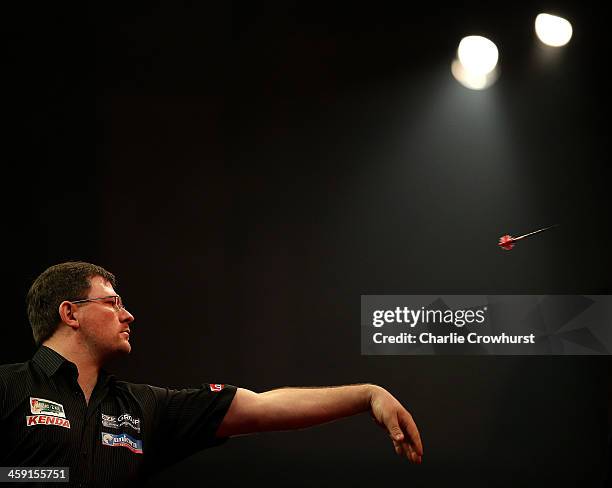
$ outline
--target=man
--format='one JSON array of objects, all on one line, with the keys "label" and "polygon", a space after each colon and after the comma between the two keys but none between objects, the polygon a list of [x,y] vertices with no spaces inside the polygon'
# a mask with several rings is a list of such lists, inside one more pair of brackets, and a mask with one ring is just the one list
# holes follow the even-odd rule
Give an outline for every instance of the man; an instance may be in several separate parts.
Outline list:
[{"label": "man", "polygon": [[286,388],[259,393],[229,385],[211,384],[198,389],[173,390],[120,381],[101,368],[108,359],[131,351],[130,336],[133,317],[115,291],[115,276],[100,266],[82,262],[67,262],[47,268],[32,284],[27,297],[28,315],[38,349],[32,360],[25,363],[0,366],[0,431],[4,435],[0,447],[0,466],[69,467],[70,483],[81,486],[118,486],[143,477],[205,448],[219,444],[228,437],[257,432],[303,428],[368,411],[379,425],[388,431],[397,454],[415,463],[421,463],[423,451],[418,430],[410,414],[389,392],[379,386],[367,384],[324,388]]}]

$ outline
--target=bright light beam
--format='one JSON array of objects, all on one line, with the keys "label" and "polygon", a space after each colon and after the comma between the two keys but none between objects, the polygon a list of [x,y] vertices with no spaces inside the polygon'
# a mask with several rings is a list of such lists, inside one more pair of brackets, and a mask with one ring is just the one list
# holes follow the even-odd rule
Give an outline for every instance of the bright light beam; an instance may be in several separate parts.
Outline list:
[{"label": "bright light beam", "polygon": [[560,47],[566,45],[572,37],[573,30],[570,22],[564,18],[548,14],[542,13],[537,16],[535,22],[535,30],[540,41],[549,46],[556,47]]},{"label": "bright light beam", "polygon": [[487,38],[480,36],[469,36],[462,39],[457,50],[457,58],[452,62],[451,71],[456,80],[466,87],[475,90],[482,90],[492,85],[498,77],[499,71],[497,67],[499,56],[498,50],[495,44]]}]

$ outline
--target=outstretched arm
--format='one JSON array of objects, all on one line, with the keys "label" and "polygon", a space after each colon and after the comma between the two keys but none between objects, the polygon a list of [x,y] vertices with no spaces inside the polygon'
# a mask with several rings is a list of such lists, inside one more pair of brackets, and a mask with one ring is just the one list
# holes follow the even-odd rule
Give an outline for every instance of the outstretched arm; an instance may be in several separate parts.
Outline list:
[{"label": "outstretched arm", "polygon": [[405,457],[413,462],[420,463],[423,453],[423,449],[418,430],[410,413],[384,388],[369,384],[319,388],[283,388],[258,394],[247,389],[239,388],[217,432],[217,437],[226,437],[257,432],[298,429],[313,426],[363,412],[369,411],[376,423],[386,430],[390,436],[397,454]]}]

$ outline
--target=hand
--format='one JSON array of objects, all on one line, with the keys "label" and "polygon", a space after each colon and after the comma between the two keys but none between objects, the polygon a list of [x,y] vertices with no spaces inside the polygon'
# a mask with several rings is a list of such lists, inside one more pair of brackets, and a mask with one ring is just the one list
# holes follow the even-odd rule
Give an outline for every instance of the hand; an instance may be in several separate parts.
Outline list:
[{"label": "hand", "polygon": [[383,388],[374,386],[370,401],[371,414],[376,423],[381,427],[388,431],[393,443],[395,450],[398,455],[406,457],[409,461],[420,464],[422,461],[423,449],[419,433],[415,423],[410,413],[401,405],[399,401]]}]

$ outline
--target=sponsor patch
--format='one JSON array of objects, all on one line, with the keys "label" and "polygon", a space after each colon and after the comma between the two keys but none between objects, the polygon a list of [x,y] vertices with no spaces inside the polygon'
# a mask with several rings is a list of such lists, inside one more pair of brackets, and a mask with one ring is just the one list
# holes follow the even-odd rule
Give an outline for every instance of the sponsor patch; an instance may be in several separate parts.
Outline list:
[{"label": "sponsor patch", "polygon": [[210,384],[210,390],[214,392],[219,392],[223,390],[225,385],[223,384]]},{"label": "sponsor patch", "polygon": [[103,432],[101,433],[102,441],[102,445],[112,447],[125,447],[134,453],[141,454],[143,453],[142,446],[142,440],[132,438],[132,437],[124,433],[122,434],[114,434]]},{"label": "sponsor patch", "polygon": [[31,413],[34,415],[49,415],[58,417],[65,418],[65,414],[63,405],[49,400],[40,398],[30,397],[30,403]]},{"label": "sponsor patch", "polygon": [[70,423],[68,419],[50,415],[34,415],[30,416],[26,416],[26,426],[41,425],[53,425],[70,429]]},{"label": "sponsor patch", "polygon": [[119,428],[119,424],[117,423],[117,419],[115,416],[107,415],[103,413],[101,415],[102,426],[109,428],[114,428],[118,429]]},{"label": "sponsor patch", "polygon": [[129,427],[135,431],[139,433],[140,431],[140,419],[132,416],[128,413],[123,413],[118,417],[101,413],[102,425],[105,427],[118,429],[122,427]]}]

